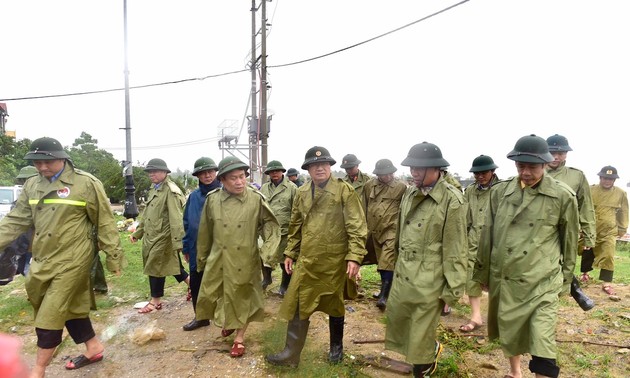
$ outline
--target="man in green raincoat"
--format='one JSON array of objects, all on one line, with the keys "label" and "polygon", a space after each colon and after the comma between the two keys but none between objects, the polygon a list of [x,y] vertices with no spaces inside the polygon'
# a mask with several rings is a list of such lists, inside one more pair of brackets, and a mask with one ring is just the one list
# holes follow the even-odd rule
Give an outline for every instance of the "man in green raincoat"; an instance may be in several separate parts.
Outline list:
[{"label": "man in green raincoat", "polygon": [[394,279],[386,309],[387,324],[385,342],[385,348],[406,355],[406,361],[413,364],[413,377],[428,377],[436,370],[438,358],[443,347],[436,339],[437,328],[444,305],[453,306],[463,295],[466,282],[467,257],[466,216],[467,208],[461,190],[445,181],[440,169],[450,164],[443,158],[440,148],[433,143],[423,142],[413,146],[401,164],[409,167],[415,184],[407,189],[401,201],[397,234],[397,259],[394,272]]},{"label": "man in green raincoat", "polygon": [[[236,328],[236,334],[230,353],[231,357],[241,357],[245,352],[244,336],[249,322],[260,322],[264,320],[263,290],[261,284],[261,257],[264,264],[270,264],[280,241],[280,225],[262,194],[247,184],[248,170],[249,166],[234,156],[224,158],[220,163],[218,175],[223,187],[208,193],[201,215],[197,243],[197,270],[203,274],[197,305],[196,319],[209,319],[215,324],[223,327],[222,336],[229,336]],[[258,246],[259,236],[263,241],[262,247]]]},{"label": "man in green raincoat", "polygon": [[556,327],[560,293],[564,290],[568,292],[572,280],[577,251],[578,234],[580,229],[578,206],[575,193],[568,185],[545,174],[545,167],[553,158],[544,139],[532,134],[519,139],[507,157],[515,162],[518,176],[496,183],[491,191],[484,226],[480,234],[478,253],[473,279],[489,292],[488,323],[488,334],[491,340],[497,339],[510,363],[509,377],[522,378],[520,363],[522,354],[527,353],[533,355],[528,368],[538,377],[558,377],[559,371],[556,361]]},{"label": "man in green raincoat", "polygon": [[[103,359],[104,346],[97,337],[92,327],[89,315],[93,294],[90,284],[90,272],[94,254],[94,236],[98,235],[98,245],[107,254],[106,263],[108,270],[118,275],[124,263],[124,259],[113,213],[102,183],[90,174],[75,168],[68,155],[56,139],[44,137],[33,141],[24,159],[32,161],[39,174],[26,182],[14,209],[0,221],[0,251],[22,233],[34,226],[34,236],[32,242],[32,263],[25,283],[27,295],[34,311],[38,350],[31,377],[43,377],[57,347],[62,341],[64,325],[75,343],[85,343],[86,349],[85,353],[67,361],[65,369],[77,369]],[[92,232],[96,226],[97,233]]]},{"label": "man in green raincoat", "polygon": [[291,214],[288,245],[285,251],[285,271],[292,276],[288,289],[279,311],[280,316],[289,321],[287,331],[285,348],[280,353],[266,356],[267,362],[275,365],[296,367],[299,363],[310,323],[309,318],[315,311],[321,311],[329,315],[330,346],[329,359],[330,363],[339,363],[343,357],[343,335],[345,310],[343,296],[347,278],[354,279],[359,271],[360,265],[366,253],[365,246],[367,235],[366,221],[360,198],[352,186],[343,180],[331,177],[331,166],[336,163],[326,148],[315,146],[308,150],[301,168],[309,171],[311,181],[298,188]]}]

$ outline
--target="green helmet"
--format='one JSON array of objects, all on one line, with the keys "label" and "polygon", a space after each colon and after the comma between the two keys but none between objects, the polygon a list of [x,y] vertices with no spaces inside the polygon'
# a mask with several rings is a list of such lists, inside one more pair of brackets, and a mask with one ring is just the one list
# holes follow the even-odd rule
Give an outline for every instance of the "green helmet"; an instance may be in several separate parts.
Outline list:
[{"label": "green helmet", "polygon": [[314,146],[307,151],[305,155],[305,160],[300,168],[307,170],[309,165],[314,163],[327,162],[332,166],[337,163],[331,156],[329,152],[326,148],[319,146]]},{"label": "green helmet", "polygon": [[348,154],[343,157],[342,163],[339,167],[343,169],[352,168],[359,165],[362,162],[353,154]]},{"label": "green helmet", "polygon": [[597,175],[604,178],[613,179],[617,179],[619,178],[618,173],[616,168],[612,166],[604,166]]},{"label": "green helmet", "polygon": [[169,174],[171,172],[167,166],[167,165],[164,160],[157,158],[153,158],[148,162],[144,169],[144,171],[150,171],[154,170],[165,171]]},{"label": "green helmet", "polygon": [[441,151],[437,145],[426,142],[422,142],[411,147],[406,158],[400,163],[404,166],[424,168],[434,167],[437,168],[448,167],[449,163],[442,157]]},{"label": "green helmet", "polygon": [[375,169],[373,171],[374,174],[379,175],[385,175],[393,173],[397,171],[397,169],[389,159],[382,159],[377,161],[375,165]]},{"label": "green helmet", "polygon": [[478,157],[473,160],[472,166],[468,172],[482,172],[496,169],[498,167],[490,156],[483,155],[479,155]]},{"label": "green helmet", "polygon": [[553,156],[549,152],[547,142],[542,138],[533,134],[519,138],[511,152],[507,154],[507,158],[518,162],[533,163],[548,163],[554,160]]},{"label": "green helmet", "polygon": [[220,177],[227,173],[237,169],[244,169],[247,178],[249,175],[248,170],[249,166],[237,158],[233,156],[228,156],[220,161],[219,165],[219,169],[218,176]]},{"label": "green helmet", "polygon": [[297,169],[293,168],[289,168],[289,170],[287,172],[287,176],[299,176],[299,171],[298,173]]},{"label": "green helmet", "polygon": [[562,152],[573,151],[568,142],[567,138],[563,136],[558,134],[554,134],[554,135],[549,137],[546,141],[548,145],[549,152]]},{"label": "green helmet", "polygon": [[264,172],[265,174],[269,174],[272,171],[281,170],[283,173],[287,171],[286,170],[279,161],[275,160],[271,160],[273,161],[268,162],[267,166]]},{"label": "green helmet", "polygon": [[30,151],[25,155],[24,160],[48,160],[65,159],[69,159],[70,157],[64,150],[60,143],[55,139],[47,137],[43,137],[33,141],[30,147]]},{"label": "green helmet", "polygon": [[215,162],[211,158],[207,157],[202,157],[198,159],[197,159],[194,164],[194,168],[192,174],[193,176],[197,176],[200,172],[209,170],[213,170],[218,171],[218,168]]},{"label": "green helmet", "polygon": [[32,166],[26,166],[22,168],[21,168],[17,176],[16,175],[16,179],[25,179],[34,176],[38,175],[38,172],[36,168]]}]

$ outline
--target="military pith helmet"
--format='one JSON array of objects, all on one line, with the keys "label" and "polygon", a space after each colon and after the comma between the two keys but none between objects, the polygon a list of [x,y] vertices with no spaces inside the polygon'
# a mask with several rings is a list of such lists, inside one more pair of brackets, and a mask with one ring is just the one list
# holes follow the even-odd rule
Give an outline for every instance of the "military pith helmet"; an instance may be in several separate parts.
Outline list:
[{"label": "military pith helmet", "polygon": [[165,171],[169,174],[171,172],[164,160],[157,158],[153,158],[148,162],[144,169],[144,171]]},{"label": "military pith helmet", "polygon": [[219,165],[219,169],[218,176],[221,177],[227,173],[237,169],[241,169],[245,170],[246,177],[250,176],[248,170],[249,166],[234,156],[228,156],[220,161]]},{"label": "military pith helmet", "polygon": [[374,174],[379,175],[385,175],[393,173],[397,171],[397,169],[389,159],[382,159],[377,161],[375,165],[375,169],[373,171]]},{"label": "military pith helmet", "polygon": [[337,163],[331,156],[329,152],[326,148],[319,146],[314,146],[307,151],[305,155],[305,160],[300,168],[307,170],[309,165],[315,163],[329,162],[331,166]]},{"label": "military pith helmet", "polygon": [[289,168],[289,170],[287,172],[287,176],[298,176],[299,174],[300,173],[296,170],[298,169],[293,168]]},{"label": "military pith helmet", "polygon": [[608,165],[610,166],[604,166],[597,175],[603,178],[613,179],[617,179],[619,178],[617,170],[615,167]]},{"label": "military pith helmet", "polygon": [[275,160],[271,160],[273,161],[268,162],[267,166],[264,172],[266,174],[268,174],[273,171],[279,170],[283,172],[283,173],[287,171],[286,170],[279,161]]},{"label": "military pith helmet", "polygon": [[194,164],[194,168],[192,174],[193,176],[197,176],[200,172],[209,170],[213,170],[218,171],[218,168],[214,160],[208,157],[202,157],[198,159],[197,159]]},{"label": "military pith helmet", "polygon": [[548,163],[553,161],[554,159],[549,150],[546,140],[534,134],[520,137],[516,143],[514,148],[511,152],[507,154],[507,158],[518,162],[533,163]]},{"label": "military pith helmet", "polygon": [[468,172],[482,172],[492,170],[498,168],[498,167],[490,156],[481,155],[473,160],[472,166]]},{"label": "military pith helmet", "polygon": [[550,152],[562,152],[573,151],[568,142],[567,138],[559,134],[555,134],[547,139],[548,148]]},{"label": "military pith helmet", "polygon": [[43,137],[33,141],[30,147],[30,151],[25,155],[24,160],[46,160],[65,159],[69,159],[70,157],[64,150],[61,144],[55,139],[47,137]]},{"label": "military pith helmet", "polygon": [[434,144],[425,141],[411,147],[406,158],[400,163],[404,166],[424,168],[434,167],[437,168],[448,167],[450,164],[442,157],[442,153],[438,146]]},{"label": "military pith helmet", "polygon": [[359,165],[362,162],[353,154],[348,154],[343,157],[342,163],[339,167],[345,169],[352,168]]},{"label": "military pith helmet", "polygon": [[36,168],[32,166],[26,166],[22,168],[21,168],[17,176],[16,175],[16,179],[25,179],[39,174]]}]

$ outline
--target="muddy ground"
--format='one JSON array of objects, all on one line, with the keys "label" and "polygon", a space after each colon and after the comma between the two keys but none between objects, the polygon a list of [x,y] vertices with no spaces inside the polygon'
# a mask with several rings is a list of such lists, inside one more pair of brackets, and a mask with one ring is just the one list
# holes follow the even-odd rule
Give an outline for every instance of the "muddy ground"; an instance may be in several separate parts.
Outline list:
[{"label": "muddy ground", "polygon": [[[168,287],[164,309],[146,315],[138,314],[132,305],[140,299],[111,298],[121,303],[111,309],[94,312],[92,317],[97,333],[106,342],[105,358],[102,362],[74,371],[64,370],[65,359],[83,352],[82,346],[75,346],[67,336],[48,370],[48,377],[239,377],[313,376],[311,366],[324,364],[328,346],[328,325],[326,316],[318,312],[313,316],[303,359],[299,369],[281,369],[269,367],[264,361],[264,354],[270,351],[270,346],[263,343],[264,334],[271,328],[285,330],[274,315],[282,299],[271,293],[277,290],[276,276],[269,290],[266,305],[267,317],[263,323],[252,323],[246,335],[247,354],[239,359],[230,358],[229,353],[233,337],[222,338],[218,327],[212,326],[185,333],[180,327],[192,319],[192,304],[185,300],[185,287],[181,285]],[[562,298],[557,337],[561,354],[559,359],[564,377],[630,377],[630,355],[627,349],[630,345],[630,286],[617,285],[617,293],[621,301],[611,301],[601,290],[599,285],[592,284],[584,289],[597,303],[596,309],[584,313],[570,298]],[[438,376],[451,377],[503,377],[507,370],[507,362],[498,348],[490,348],[485,338],[486,326],[482,327],[471,336],[462,335],[457,328],[466,321],[468,311],[464,298],[449,316],[442,317],[440,328],[441,339],[445,345]],[[389,370],[359,363],[364,356],[378,357],[382,355],[398,360],[404,360],[403,356],[384,350],[382,341],[385,331],[383,315],[376,307],[369,291],[364,298],[347,302],[346,326],[344,340],[346,361],[353,361],[353,368],[347,376],[371,377],[400,377],[404,375]],[[135,345],[129,338],[135,331],[148,328],[152,321],[166,334],[164,339],[148,341],[145,345]],[[34,360],[35,338],[31,324],[15,327],[15,334],[22,335],[26,362],[31,366]],[[444,363],[463,345],[471,346],[457,362],[458,374],[445,372]],[[523,358],[524,377],[532,376],[527,369],[528,355]],[[280,339],[277,343],[283,343],[284,333],[279,331]],[[487,306],[487,297],[483,297],[482,306]]]}]

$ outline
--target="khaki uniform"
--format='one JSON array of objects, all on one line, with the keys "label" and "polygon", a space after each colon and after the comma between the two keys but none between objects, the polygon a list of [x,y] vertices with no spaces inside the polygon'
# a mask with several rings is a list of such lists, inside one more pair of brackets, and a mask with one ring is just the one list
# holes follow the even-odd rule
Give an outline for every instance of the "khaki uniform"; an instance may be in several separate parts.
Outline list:
[{"label": "khaki uniform", "polygon": [[347,174],[343,179],[343,180],[351,185],[355,190],[359,196],[359,198],[363,198],[363,190],[366,183],[372,178],[368,175],[363,173],[364,172],[359,171],[357,175],[357,178],[353,181]]},{"label": "khaki uniform", "polygon": [[185,204],[185,198],[177,185],[167,176],[156,190],[153,186],[148,194],[146,206],[136,231],[131,235],[135,238],[142,239],[142,251],[144,270],[144,274],[155,277],[163,277],[180,274],[180,262],[179,253],[182,249],[182,240],[185,234],[183,223],[183,208]]},{"label": "khaki uniform", "polygon": [[498,340],[506,356],[510,357],[526,353],[540,357],[556,359],[555,333],[559,303],[558,297],[565,285],[567,293],[572,279],[575,264],[579,226],[579,217],[576,195],[566,184],[545,175],[536,186],[522,189],[518,176],[498,183],[492,188],[484,226],[479,240],[478,259],[473,278],[478,282],[489,286],[488,333],[491,340]]},{"label": "khaki uniform", "polygon": [[286,248],[288,240],[288,230],[291,214],[291,210],[294,198],[297,191],[297,186],[293,183],[285,176],[277,186],[270,182],[264,183],[260,191],[266,198],[270,206],[280,225],[281,231],[281,239],[273,259],[273,266],[284,262],[284,251]]},{"label": "khaki uniform", "polygon": [[547,174],[552,177],[567,184],[575,192],[578,203],[580,228],[580,242],[578,248],[578,254],[581,254],[583,245],[593,247],[595,244],[596,231],[595,226],[595,215],[590,187],[585,175],[581,170],[574,168],[565,166],[566,161],[556,169],[547,168]]},{"label": "khaki uniform", "polygon": [[616,238],[622,236],[627,232],[629,208],[627,194],[624,190],[614,186],[607,190],[597,184],[590,187],[592,195],[596,218],[596,231],[597,237],[593,250],[595,257],[594,266],[598,268],[614,271],[614,256],[616,249]]},{"label": "khaki uniform", "polygon": [[[253,321],[264,321],[264,309],[261,279],[260,259],[269,264],[277,248],[280,238],[280,225],[262,194],[252,188],[248,187],[242,195],[233,195],[222,189],[217,189],[208,193],[202,212],[197,243],[197,271],[204,272],[196,308],[196,319],[201,320],[208,319],[226,329],[239,329]],[[262,247],[258,247],[259,236],[263,241]]]},{"label": "khaki uniform", "polygon": [[42,176],[35,176],[27,181],[13,211],[0,221],[0,250],[32,226],[35,230],[32,245],[33,260],[25,282],[28,299],[34,309],[35,327],[50,330],[63,330],[66,320],[88,318],[93,294],[90,284],[90,274],[94,253],[94,227],[97,231],[98,245],[106,254],[106,265],[109,271],[119,271],[125,264],[115,220],[106,194],[100,181],[90,174],[75,168],[67,161],[61,175],[52,183]]},{"label": "khaki uniform", "polygon": [[442,301],[451,306],[455,305],[464,293],[466,281],[467,242],[466,235],[466,206],[461,191],[448,183],[441,176],[431,191],[426,196],[415,186],[408,188],[402,199],[398,224],[397,240],[398,256],[394,273],[394,279],[386,309],[387,325],[385,341],[385,348],[405,355],[407,362],[414,364],[431,364],[434,360],[435,354],[436,331],[443,305]]},{"label": "khaki uniform", "polygon": [[400,203],[403,195],[407,188],[405,184],[398,180],[394,180],[386,184],[382,182],[377,178],[372,178],[365,186],[363,192],[363,200],[365,205],[368,231],[368,239],[367,243],[371,243],[375,251],[379,270],[384,270],[393,271],[395,266],[396,258],[395,243]]},{"label": "khaki uniform", "polygon": [[464,192],[464,197],[468,206],[467,216],[468,232],[468,279],[466,289],[466,293],[470,296],[479,298],[482,294],[482,290],[480,284],[471,279],[472,277],[477,257],[478,244],[480,231],[483,227],[485,219],[485,211],[490,198],[490,191],[493,185],[499,181],[497,175],[493,174],[490,187],[486,188],[479,188],[478,183],[476,182],[468,186]]},{"label": "khaki uniform", "polygon": [[342,180],[331,177],[323,189],[311,182],[300,187],[294,200],[289,228],[289,242],[284,254],[295,261],[292,277],[279,312],[284,319],[292,320],[299,304],[299,319],[307,319],[316,311],[321,311],[333,317],[341,317],[345,315],[343,296],[346,279],[347,261],[355,261],[360,265],[366,252],[365,248],[367,229],[365,217],[360,198],[352,186]]}]

